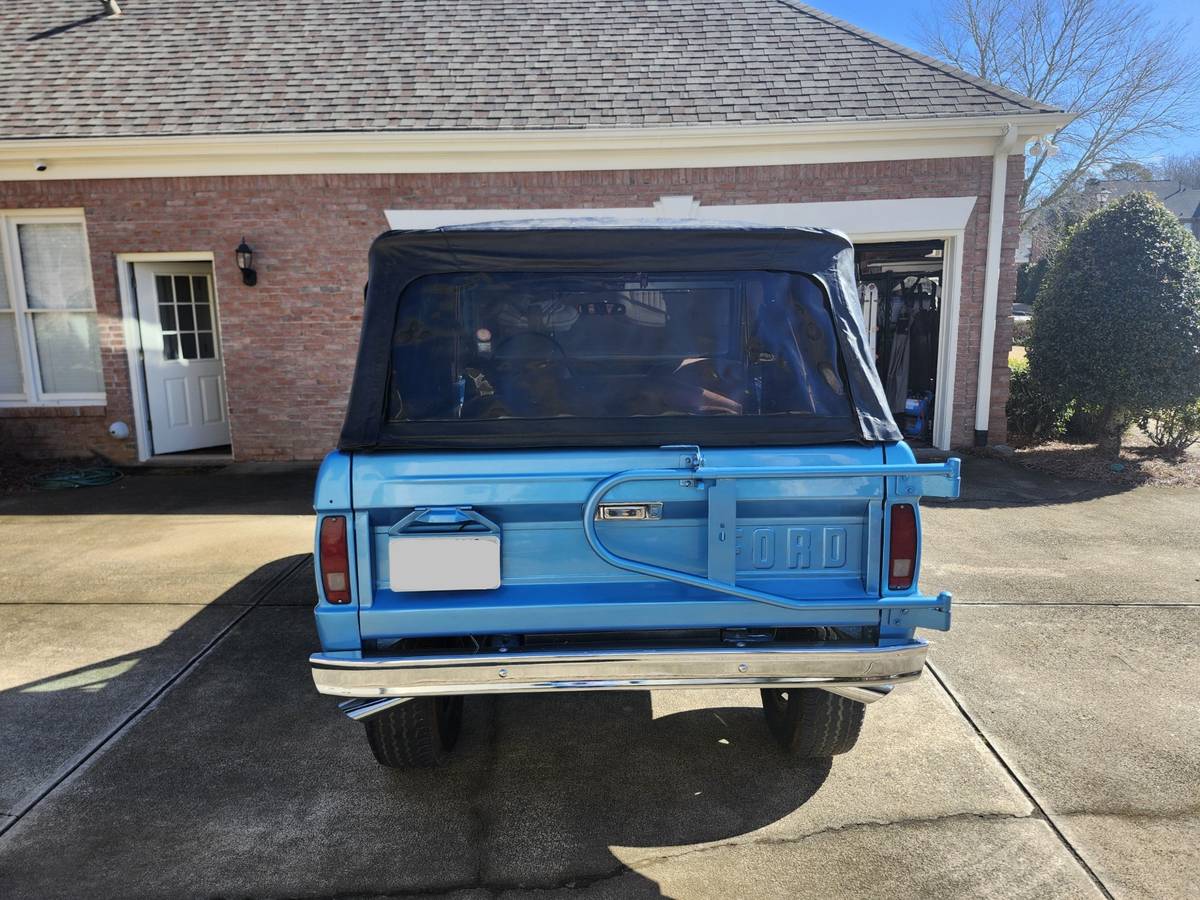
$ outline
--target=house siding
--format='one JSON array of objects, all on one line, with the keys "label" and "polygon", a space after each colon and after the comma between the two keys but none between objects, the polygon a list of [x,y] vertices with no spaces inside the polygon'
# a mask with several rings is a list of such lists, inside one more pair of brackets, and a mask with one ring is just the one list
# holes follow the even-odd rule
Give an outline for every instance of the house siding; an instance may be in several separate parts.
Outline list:
[{"label": "house siding", "polygon": [[[81,208],[85,209],[99,322],[107,407],[0,409],[0,448],[26,455],[83,455],[95,450],[121,462],[137,459],[133,438],[119,442],[107,434],[107,424],[118,419],[133,425],[131,390],[117,282],[117,253],[212,251],[234,455],[243,460],[317,459],[335,445],[348,393],[358,335],[368,245],[385,227],[385,209],[648,207],[663,194],[690,194],[706,206],[965,196],[979,197],[965,232],[952,438],[954,446],[970,445],[973,433],[992,158],[958,158],[814,165],[576,172],[380,175],[248,176],[0,183],[0,209]],[[1022,157],[1010,158],[991,402],[991,441],[1004,441],[1011,323]],[[244,287],[232,251],[244,235],[255,251],[258,286]]]}]

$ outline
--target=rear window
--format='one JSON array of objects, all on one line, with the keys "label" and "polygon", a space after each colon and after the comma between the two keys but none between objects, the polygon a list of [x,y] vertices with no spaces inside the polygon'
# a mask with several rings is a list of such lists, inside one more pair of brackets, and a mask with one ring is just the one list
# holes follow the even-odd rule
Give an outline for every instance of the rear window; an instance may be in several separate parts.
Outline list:
[{"label": "rear window", "polygon": [[505,273],[430,275],[411,282],[400,298],[392,345],[387,421],[402,430],[405,424],[533,420],[605,420],[610,433],[613,420],[718,417],[797,416],[851,423],[853,411],[843,378],[828,300],[818,282],[801,274],[763,272],[645,273]]}]

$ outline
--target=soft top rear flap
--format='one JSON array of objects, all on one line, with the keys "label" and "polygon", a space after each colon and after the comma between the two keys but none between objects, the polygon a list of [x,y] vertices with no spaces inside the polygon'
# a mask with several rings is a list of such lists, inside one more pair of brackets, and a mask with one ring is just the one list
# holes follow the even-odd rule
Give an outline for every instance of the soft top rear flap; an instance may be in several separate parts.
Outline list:
[{"label": "soft top rear flap", "polygon": [[[558,219],[542,221],[513,221],[415,231],[390,231],[377,238],[371,249],[363,327],[351,396],[339,446],[343,450],[431,448],[430,439],[409,435],[386,422],[392,340],[402,293],[420,277],[466,272],[627,272],[632,271],[687,272],[758,271],[805,274],[819,282],[827,293],[853,414],[836,434],[826,429],[813,435],[785,420],[772,423],[769,432],[754,436],[753,443],[804,444],[841,441],[892,442],[903,437],[892,417],[867,344],[855,281],[853,249],[846,235],[826,229],[696,221],[651,220]],[[683,428],[691,441],[728,444],[734,435],[733,422],[720,423],[719,433],[705,434],[708,423],[675,419],[643,421],[633,441],[629,432],[622,435],[619,442],[655,445],[679,440]],[[594,442],[577,426],[567,436],[529,422],[528,441],[507,434],[504,445],[484,431],[473,444],[470,435],[437,445],[444,447],[546,446],[549,433],[555,446],[613,443],[599,434]]]}]

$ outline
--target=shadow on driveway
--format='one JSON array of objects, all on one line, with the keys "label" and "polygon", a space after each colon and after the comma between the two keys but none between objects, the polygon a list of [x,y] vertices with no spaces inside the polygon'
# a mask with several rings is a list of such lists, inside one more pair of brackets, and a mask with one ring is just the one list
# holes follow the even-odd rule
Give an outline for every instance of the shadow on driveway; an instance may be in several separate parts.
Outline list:
[{"label": "shadow on driveway", "polygon": [[[469,698],[463,739],[452,766],[437,771],[394,772],[375,765],[359,726],[313,690],[306,657],[317,645],[311,617],[311,564],[276,582],[191,671],[143,703],[144,713],[11,828],[0,842],[0,875],[10,896],[65,897],[125,897],[134,885],[139,896],[286,896],[566,886],[626,874],[620,885],[624,896],[661,897],[656,882],[627,871],[610,847],[671,847],[728,839],[776,822],[808,801],[829,776],[829,764],[792,764],[771,742],[759,711],[749,707],[689,709],[654,718],[650,692],[633,692]],[[185,661],[195,655],[187,624],[147,653],[125,655],[0,693],[0,718],[62,741],[61,729],[45,727],[65,715],[82,722],[92,700],[118,688],[150,656]]]},{"label": "shadow on driveway", "polygon": [[[127,603],[4,604],[0,609],[0,649],[4,662],[0,680],[0,774],[0,832],[8,823],[5,816],[18,816],[89,757],[114,733],[162,694],[258,602],[282,586],[295,585],[298,574],[313,582],[310,556],[302,554],[275,560],[260,567],[206,605]],[[294,601],[312,603],[312,589],[291,591]]]}]

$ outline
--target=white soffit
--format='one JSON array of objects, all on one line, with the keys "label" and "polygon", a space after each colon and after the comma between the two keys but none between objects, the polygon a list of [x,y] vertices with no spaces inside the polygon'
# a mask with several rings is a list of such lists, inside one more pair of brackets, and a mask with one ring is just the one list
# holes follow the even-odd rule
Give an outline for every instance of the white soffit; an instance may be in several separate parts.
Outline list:
[{"label": "white soffit", "polygon": [[620,219],[668,218],[724,221],[783,226],[810,226],[840,230],[855,240],[952,236],[963,231],[976,203],[975,196],[797,203],[728,205],[704,206],[690,196],[663,196],[650,207],[551,209],[389,210],[385,212],[389,228],[405,230],[423,229],[488,222],[597,217]]}]

